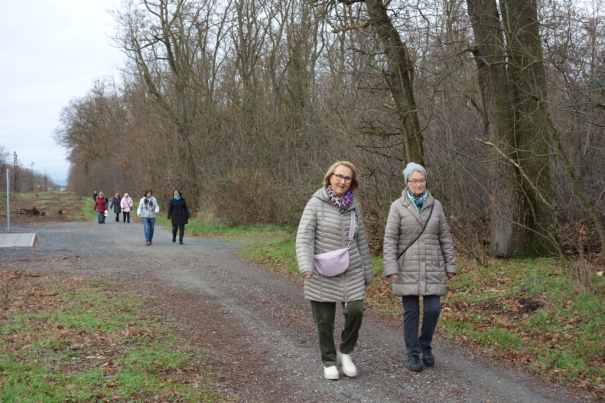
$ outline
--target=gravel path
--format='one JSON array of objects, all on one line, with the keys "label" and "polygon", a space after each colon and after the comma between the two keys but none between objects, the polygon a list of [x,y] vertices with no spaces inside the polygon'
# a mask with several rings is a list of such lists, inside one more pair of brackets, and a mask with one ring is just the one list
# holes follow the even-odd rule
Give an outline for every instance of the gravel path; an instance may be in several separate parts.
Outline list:
[{"label": "gravel path", "polygon": [[[202,238],[185,238],[185,245],[172,244],[170,232],[157,226],[153,246],[145,247],[142,225],[117,223],[108,220],[108,224],[86,223],[63,223],[17,228],[19,232],[37,232],[39,236],[35,248],[7,248],[0,251],[0,266],[5,270],[20,270],[75,275],[120,275],[133,284],[133,290],[151,295],[157,308],[165,312],[167,320],[187,328],[191,342],[208,352],[211,364],[222,371],[221,388],[240,397],[242,401],[295,402],[591,402],[588,397],[542,381],[503,362],[472,355],[469,351],[437,336],[433,346],[437,366],[415,374],[405,369],[401,321],[366,311],[358,346],[352,357],[359,370],[359,377],[352,379],[342,376],[340,381],[325,381],[309,304],[303,299],[302,285],[298,280],[269,270],[239,257],[233,252],[243,244]],[[339,311],[337,329],[338,334],[343,322]]]}]

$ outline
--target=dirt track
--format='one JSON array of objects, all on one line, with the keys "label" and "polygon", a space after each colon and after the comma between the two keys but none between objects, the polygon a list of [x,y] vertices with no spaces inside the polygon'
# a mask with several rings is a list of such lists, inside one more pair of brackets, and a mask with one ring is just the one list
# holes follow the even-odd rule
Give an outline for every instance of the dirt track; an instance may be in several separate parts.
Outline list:
[{"label": "dirt track", "polygon": [[[225,390],[241,396],[243,401],[286,402],[587,402],[591,400],[563,388],[545,383],[502,362],[479,357],[437,336],[434,348],[437,366],[420,373],[406,371],[400,320],[396,321],[370,312],[365,316],[358,347],[352,355],[360,373],[354,380],[342,376],[338,382],[325,381],[309,305],[304,299],[300,282],[238,257],[234,252],[241,244],[201,238],[185,238],[185,245],[173,244],[169,232],[157,226],[153,246],[145,247],[142,225],[138,224],[118,224],[109,218],[104,226],[94,223],[57,223],[25,227],[18,232],[35,231],[39,234],[37,247],[0,249],[0,266],[5,270],[21,270],[73,275],[121,275],[132,283],[133,290],[152,295],[159,309],[166,313],[166,319],[188,329],[192,342],[207,350],[213,366],[221,368]],[[342,315],[338,314],[338,331],[342,323]]]}]

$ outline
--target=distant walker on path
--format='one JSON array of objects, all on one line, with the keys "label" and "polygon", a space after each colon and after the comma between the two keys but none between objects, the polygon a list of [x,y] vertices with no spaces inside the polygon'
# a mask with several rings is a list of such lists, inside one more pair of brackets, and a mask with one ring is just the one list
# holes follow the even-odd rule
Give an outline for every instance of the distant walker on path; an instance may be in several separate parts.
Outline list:
[{"label": "distant walker on path", "polygon": [[123,223],[127,223],[126,222],[130,223],[130,210],[131,212],[133,206],[133,202],[132,198],[130,198],[128,193],[124,193],[124,196],[121,201],[120,204],[122,210],[123,216]]},{"label": "distant walker on path", "polygon": [[176,242],[176,238],[177,230],[179,230],[179,244],[183,244],[184,230],[185,225],[188,224],[188,219],[191,217],[185,200],[180,191],[181,190],[174,190],[173,195],[169,203],[167,220],[172,221],[172,243]]},{"label": "distant walker on path", "polygon": [[116,193],[112,200],[112,202],[110,208],[113,208],[116,215],[116,222],[120,223],[119,222],[119,218],[121,211],[121,199],[118,193]]},{"label": "distant walker on path", "polygon": [[103,192],[100,192],[98,196],[95,200],[94,209],[97,213],[98,221],[99,225],[101,223],[105,223],[105,212],[107,211],[107,207],[104,196]]},{"label": "distant walker on path", "polygon": [[144,226],[144,230],[146,239],[146,245],[149,246],[152,244],[153,235],[154,231],[155,219],[160,210],[159,205],[155,197],[152,196],[152,190],[147,190],[144,197],[140,201],[137,211],[137,215],[141,218]]}]

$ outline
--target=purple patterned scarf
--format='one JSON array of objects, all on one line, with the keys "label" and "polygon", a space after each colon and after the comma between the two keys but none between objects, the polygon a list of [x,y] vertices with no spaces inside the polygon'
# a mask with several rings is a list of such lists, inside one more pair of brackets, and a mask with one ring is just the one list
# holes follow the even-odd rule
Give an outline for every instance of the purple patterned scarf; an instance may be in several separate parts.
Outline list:
[{"label": "purple patterned scarf", "polygon": [[341,214],[343,214],[349,208],[352,203],[353,199],[353,193],[350,188],[341,199],[330,186],[326,186],[326,190],[330,199],[331,203],[338,208]]}]

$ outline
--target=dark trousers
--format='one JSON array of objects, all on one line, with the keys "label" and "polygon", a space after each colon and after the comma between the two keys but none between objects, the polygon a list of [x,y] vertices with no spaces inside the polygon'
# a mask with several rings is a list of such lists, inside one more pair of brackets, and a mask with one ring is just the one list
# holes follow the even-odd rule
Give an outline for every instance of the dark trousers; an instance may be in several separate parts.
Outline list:
[{"label": "dark trousers", "polygon": [[130,212],[122,212],[123,214],[123,220],[124,224],[126,222],[130,223]]},{"label": "dark trousers", "polygon": [[119,222],[119,219],[120,213],[116,213],[116,222]]},{"label": "dark trousers", "polygon": [[[334,338],[336,302],[326,302],[310,301],[314,321],[316,326],[322,360],[325,367],[336,366],[336,350]],[[341,335],[341,340],[339,349],[340,353],[349,354],[353,351],[358,339],[359,331],[362,324],[363,314],[365,307],[363,300],[347,302],[349,304],[342,303],[342,309],[345,320],[344,328]]]},{"label": "dark trousers", "polygon": [[103,223],[104,221],[104,213],[102,212],[97,212],[98,221],[99,223]]},{"label": "dark trousers", "polygon": [[440,300],[440,296],[434,295],[423,296],[423,300],[424,312],[420,336],[418,335],[420,311],[419,302],[419,296],[402,296],[402,302],[404,311],[403,316],[403,326],[404,338],[408,357],[414,356],[419,357],[421,352],[421,348],[428,347],[430,348],[434,333],[439,317],[441,307]]},{"label": "dark trousers", "polygon": [[173,225],[172,227],[172,231],[173,239],[176,239],[177,229],[179,230],[179,240],[180,242],[183,241],[184,234],[184,230],[185,224],[180,224],[182,225]]}]

